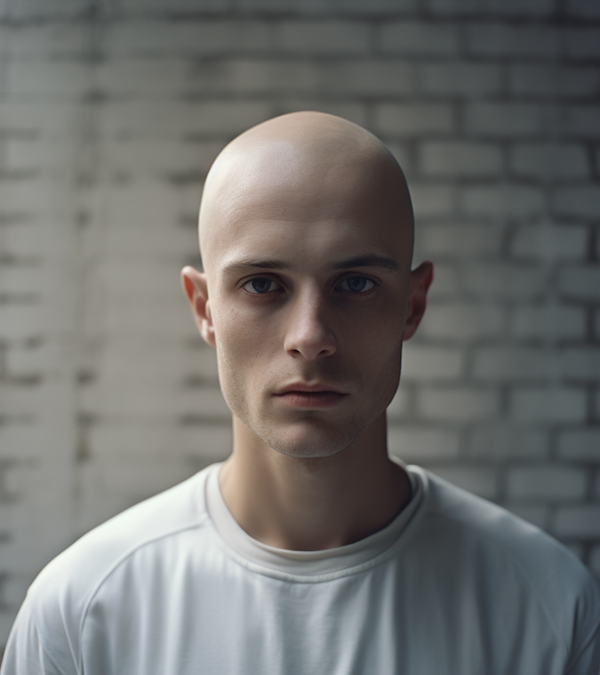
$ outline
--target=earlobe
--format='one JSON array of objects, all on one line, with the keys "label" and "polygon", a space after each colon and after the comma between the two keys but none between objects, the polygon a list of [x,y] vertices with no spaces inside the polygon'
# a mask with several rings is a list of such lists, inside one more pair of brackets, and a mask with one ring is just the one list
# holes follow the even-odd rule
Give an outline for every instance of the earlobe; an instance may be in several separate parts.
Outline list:
[{"label": "earlobe", "polygon": [[206,274],[200,272],[189,266],[182,268],[181,277],[182,287],[190,305],[195,322],[202,337],[211,346],[215,347],[215,337],[209,303]]},{"label": "earlobe", "polygon": [[433,280],[433,264],[427,260],[410,273],[410,278],[408,308],[407,316],[403,334],[403,341],[410,339],[416,331],[424,314],[426,307],[427,292]]}]

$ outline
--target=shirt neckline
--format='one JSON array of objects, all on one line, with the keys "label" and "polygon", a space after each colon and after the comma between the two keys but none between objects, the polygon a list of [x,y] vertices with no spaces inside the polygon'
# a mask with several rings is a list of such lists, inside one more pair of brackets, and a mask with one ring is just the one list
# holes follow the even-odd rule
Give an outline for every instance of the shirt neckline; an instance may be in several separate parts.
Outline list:
[{"label": "shirt neckline", "polygon": [[210,467],[205,489],[205,499],[208,515],[215,529],[225,544],[247,563],[258,566],[270,571],[286,575],[298,575],[304,577],[338,573],[365,564],[383,553],[396,542],[423,502],[427,487],[425,474],[416,467],[405,466],[396,458],[392,458],[406,470],[411,484],[411,497],[409,502],[390,524],[381,530],[357,542],[347,545],[329,549],[313,551],[298,551],[276,548],[262,543],[249,536],[240,526],[229,511],[222,497],[218,481],[218,475],[222,462]]}]

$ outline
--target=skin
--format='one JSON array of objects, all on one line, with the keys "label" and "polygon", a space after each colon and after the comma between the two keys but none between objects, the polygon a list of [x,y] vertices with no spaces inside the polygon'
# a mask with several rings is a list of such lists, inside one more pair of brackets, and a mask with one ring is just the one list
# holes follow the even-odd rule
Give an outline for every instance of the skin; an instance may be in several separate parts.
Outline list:
[{"label": "skin", "polygon": [[214,163],[205,185],[199,219],[200,242],[205,271],[183,268],[182,283],[200,333],[208,344],[216,347],[221,388],[233,415],[233,453],[220,470],[219,481],[225,503],[241,527],[252,537],[271,546],[296,550],[319,550],[353,543],[385,527],[404,507],[411,496],[406,472],[387,458],[386,409],[396,392],[400,375],[402,342],[412,337],[422,317],[433,272],[429,261],[410,272],[413,237],[413,218],[408,189],[400,167],[383,145],[363,128],[324,113],[306,112],[281,116],[250,129],[228,145]]}]

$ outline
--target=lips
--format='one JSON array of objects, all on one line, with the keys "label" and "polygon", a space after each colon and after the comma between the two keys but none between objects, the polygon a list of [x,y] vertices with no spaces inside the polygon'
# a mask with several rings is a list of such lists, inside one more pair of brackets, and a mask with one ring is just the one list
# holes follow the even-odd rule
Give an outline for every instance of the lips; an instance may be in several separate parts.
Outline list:
[{"label": "lips", "polygon": [[327,393],[346,394],[335,386],[321,383],[316,383],[311,385],[301,382],[297,382],[286,386],[277,391],[275,395],[282,395],[295,392],[304,393]]},{"label": "lips", "polygon": [[335,405],[341,402],[348,394],[331,385],[321,383],[309,384],[300,382],[288,385],[279,390],[275,395],[282,402],[292,407],[299,408],[327,408]]}]

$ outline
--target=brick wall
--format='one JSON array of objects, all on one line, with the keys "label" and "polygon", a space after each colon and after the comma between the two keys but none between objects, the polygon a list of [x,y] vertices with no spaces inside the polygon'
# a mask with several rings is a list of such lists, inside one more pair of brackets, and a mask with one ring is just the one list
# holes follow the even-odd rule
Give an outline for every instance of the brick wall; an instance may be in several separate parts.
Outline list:
[{"label": "brick wall", "polygon": [[600,233],[600,3],[590,0],[21,0],[0,0],[0,645],[32,578],[50,558],[94,524],[226,455],[231,442],[227,410],[218,390],[214,354],[199,340],[179,287],[178,274],[183,263],[199,264],[194,226],[201,185],[208,166],[223,144],[250,125],[280,113],[307,108],[337,113],[368,127],[388,144],[407,171],[418,221],[417,260],[431,258],[438,268],[429,308],[418,337],[406,346],[403,384],[390,409],[392,451],[508,508],[559,537],[600,575]]}]

